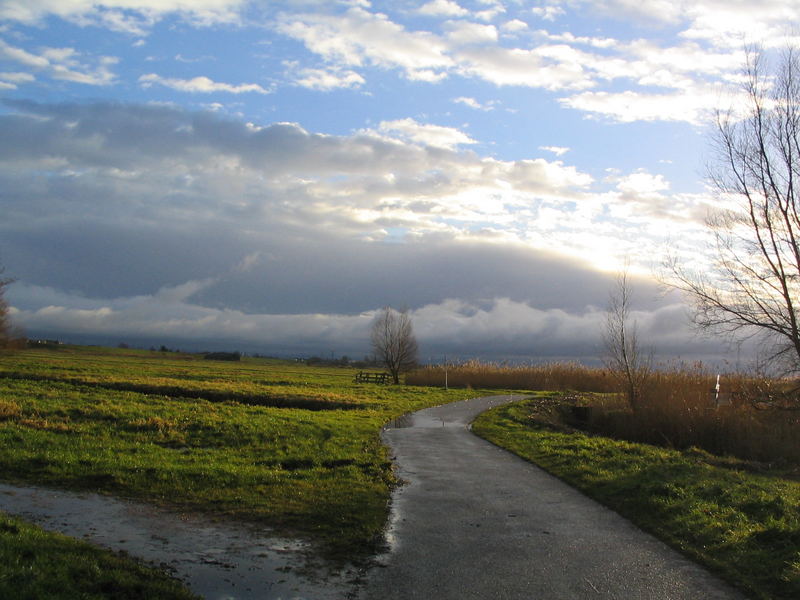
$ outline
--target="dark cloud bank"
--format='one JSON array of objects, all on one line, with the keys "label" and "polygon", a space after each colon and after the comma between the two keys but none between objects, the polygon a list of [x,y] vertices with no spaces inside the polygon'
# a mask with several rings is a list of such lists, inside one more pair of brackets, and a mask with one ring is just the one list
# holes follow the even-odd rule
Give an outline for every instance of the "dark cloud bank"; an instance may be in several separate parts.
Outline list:
[{"label": "dark cloud bank", "polygon": [[[360,356],[368,352],[369,325],[376,310],[386,305],[410,307],[425,360],[444,356],[518,360],[564,358],[594,360],[600,352],[600,333],[613,277],[553,252],[442,229],[414,230],[413,216],[386,218],[385,198],[424,199],[419,210],[444,211],[444,198],[485,167],[475,155],[410,145],[361,134],[345,137],[313,135],[290,123],[259,128],[212,115],[164,107],[113,105],[40,105],[31,102],[11,104],[0,118],[0,190],[5,216],[0,226],[0,258],[18,281],[8,292],[15,318],[31,335],[83,342],[165,345],[187,349],[233,349],[282,355],[328,353]],[[674,296],[662,296],[653,282],[643,279],[635,282],[637,319],[642,337],[665,356],[718,356],[718,345],[692,338],[683,304]],[[404,231],[400,236],[386,235],[387,222]],[[436,180],[437,197],[427,188]]]}]

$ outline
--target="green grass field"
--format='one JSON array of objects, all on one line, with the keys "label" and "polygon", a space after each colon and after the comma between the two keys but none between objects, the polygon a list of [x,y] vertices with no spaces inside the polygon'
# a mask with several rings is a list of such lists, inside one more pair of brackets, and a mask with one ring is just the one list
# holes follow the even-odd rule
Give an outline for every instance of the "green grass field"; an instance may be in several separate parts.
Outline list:
[{"label": "green grass field", "polygon": [[[394,477],[389,457],[379,438],[380,427],[396,416],[437,404],[499,392],[353,383],[354,369],[310,366],[282,360],[245,359],[240,362],[207,361],[196,355],[102,348],[60,346],[0,356],[0,470],[5,481],[103,493],[271,526],[278,533],[311,539],[330,558],[358,559],[375,551],[382,539]],[[530,415],[555,404],[541,396],[531,402],[504,407],[479,418],[473,431],[539,464],[760,598],[800,598],[800,482],[782,471],[752,472],[760,466],[691,449],[683,452],[549,428]],[[104,552],[0,514],[0,598],[13,589],[17,597],[190,598],[181,586],[123,556]]]},{"label": "green grass field", "polygon": [[472,426],[475,433],[537,464],[626,517],[748,592],[753,598],[800,599],[800,482],[780,471],[753,472],[763,466],[731,458],[716,457],[698,449],[681,451],[575,432],[560,431],[548,426],[539,418],[541,398],[498,408],[480,416]]},{"label": "green grass field", "polygon": [[[391,464],[379,437],[380,427],[392,418],[420,408],[474,396],[472,391],[353,383],[354,369],[312,367],[287,361],[264,359],[244,359],[240,362],[207,361],[196,355],[102,348],[61,346],[47,349],[31,349],[0,357],[0,472],[6,482],[22,482],[75,490],[89,490],[267,525],[284,535],[297,535],[314,541],[330,557],[357,558],[375,550],[386,522],[391,491],[395,483]],[[4,543],[18,543],[5,536]]]}]

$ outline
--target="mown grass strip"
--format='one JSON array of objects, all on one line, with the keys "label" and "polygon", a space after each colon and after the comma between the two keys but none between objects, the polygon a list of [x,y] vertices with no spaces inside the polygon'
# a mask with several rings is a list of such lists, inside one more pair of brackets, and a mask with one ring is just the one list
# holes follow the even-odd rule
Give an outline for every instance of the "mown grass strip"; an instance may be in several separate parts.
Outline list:
[{"label": "mown grass strip", "polygon": [[530,417],[537,403],[533,400],[497,408],[480,416],[472,426],[476,434],[535,463],[606,505],[748,592],[755,598],[800,599],[800,482],[748,472],[744,463],[728,461],[729,468],[717,466],[715,458],[699,450],[679,451],[578,433],[567,433],[547,428]]},{"label": "mown grass strip", "polygon": [[60,534],[47,532],[40,528],[0,512],[0,598],[20,600],[61,600],[113,598],[117,600],[142,600],[156,598],[160,600],[198,600],[199,596],[194,595],[178,581],[169,577],[161,570],[149,567],[122,554],[103,550]]}]

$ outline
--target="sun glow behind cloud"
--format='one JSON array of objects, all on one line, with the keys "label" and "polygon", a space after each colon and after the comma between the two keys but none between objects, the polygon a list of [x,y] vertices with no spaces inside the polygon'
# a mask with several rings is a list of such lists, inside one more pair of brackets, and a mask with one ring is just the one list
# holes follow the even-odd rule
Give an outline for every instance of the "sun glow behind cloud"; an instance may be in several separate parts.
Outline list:
[{"label": "sun glow behind cloud", "polygon": [[[202,335],[289,339],[294,329],[306,340],[360,339],[372,311],[386,303],[409,303],[432,346],[451,338],[488,344],[493,332],[521,353],[525,340],[551,334],[560,343],[595,324],[607,292],[599,286],[568,308],[544,304],[541,280],[560,290],[562,274],[613,271],[628,260],[638,275],[653,274],[668,247],[702,261],[704,218],[715,205],[696,173],[702,129],[713,109],[730,104],[743,57],[740,30],[746,25],[749,41],[771,44],[798,15],[797,4],[788,0],[749,3],[703,0],[689,5],[658,0],[552,3],[539,7],[497,1],[341,2],[256,3],[243,0],[116,0],[99,4],[85,0],[0,3],[0,91],[6,100],[0,113],[0,173],[5,213],[0,256],[18,278],[14,315],[37,328],[74,326],[110,335],[146,330],[197,339]],[[436,260],[467,248],[471,275],[457,258]],[[414,261],[395,286],[380,275],[404,270]],[[545,257],[529,281],[523,274],[536,257]],[[643,320],[668,306],[653,299]],[[193,251],[198,233],[213,250]],[[514,319],[526,321],[518,337],[509,330]],[[305,288],[326,280],[311,301]],[[317,248],[318,270],[306,248]],[[481,253],[497,258],[481,265]]]}]

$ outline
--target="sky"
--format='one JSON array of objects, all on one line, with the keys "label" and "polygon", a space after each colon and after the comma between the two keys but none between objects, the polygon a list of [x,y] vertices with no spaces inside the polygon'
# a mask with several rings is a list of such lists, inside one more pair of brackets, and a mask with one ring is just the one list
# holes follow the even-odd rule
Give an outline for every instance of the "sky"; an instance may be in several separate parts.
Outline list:
[{"label": "sky", "polygon": [[595,360],[602,351],[601,333],[616,272],[629,265],[639,338],[662,357],[736,360],[729,346],[692,332],[686,299],[658,283],[667,256],[700,270],[707,262],[705,218],[719,205],[705,178],[714,111],[735,105],[747,44],[761,44],[767,51],[789,41],[800,16],[798,0],[544,0],[318,1],[178,0],[0,0],[0,262],[16,281],[6,292],[13,320],[31,336],[78,342],[242,351],[289,356],[368,354],[370,323],[384,305],[410,310],[423,361],[475,357],[496,360]]}]

